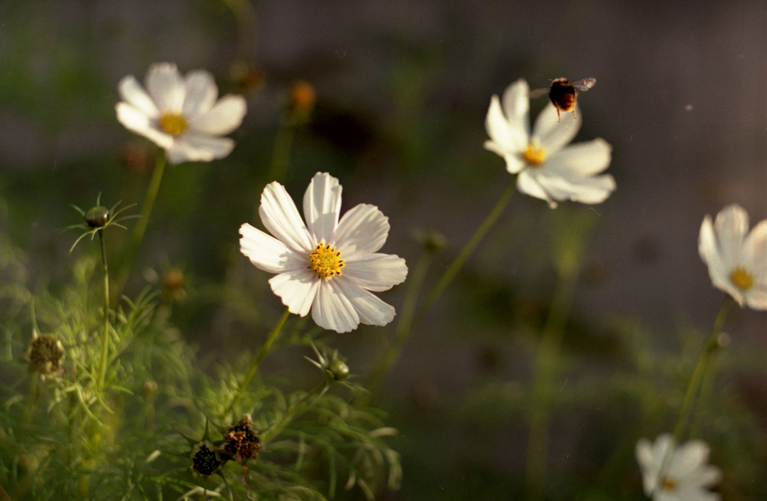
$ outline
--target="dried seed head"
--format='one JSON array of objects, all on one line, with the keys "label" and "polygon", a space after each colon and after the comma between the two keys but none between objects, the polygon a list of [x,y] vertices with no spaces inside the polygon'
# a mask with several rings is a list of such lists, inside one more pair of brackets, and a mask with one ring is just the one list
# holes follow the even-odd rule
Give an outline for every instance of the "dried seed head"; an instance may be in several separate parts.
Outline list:
[{"label": "dried seed head", "polygon": [[57,374],[61,372],[61,364],[65,357],[65,353],[63,345],[56,338],[53,334],[45,334],[47,335],[36,336],[31,343],[28,352],[28,359],[32,370],[36,371],[43,377]]},{"label": "dried seed head", "polygon": [[213,446],[210,442],[205,441],[197,443],[192,450],[190,458],[191,460],[191,464],[190,468],[195,472],[204,476],[208,476],[219,470],[223,464]]},{"label": "dried seed head", "polygon": [[231,458],[239,463],[244,464],[250,459],[257,460],[257,452],[261,450],[260,439],[256,431],[252,428],[253,422],[251,416],[246,413],[238,422],[228,428],[227,432],[224,436],[224,443],[219,446],[217,452],[227,459]]}]

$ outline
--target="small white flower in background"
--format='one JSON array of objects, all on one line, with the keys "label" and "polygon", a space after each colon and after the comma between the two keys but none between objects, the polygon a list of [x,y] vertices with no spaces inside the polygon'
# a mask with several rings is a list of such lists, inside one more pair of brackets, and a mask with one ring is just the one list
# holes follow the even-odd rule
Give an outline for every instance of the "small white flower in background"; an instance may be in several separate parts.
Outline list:
[{"label": "small white flower in background", "polygon": [[639,439],[636,448],[636,455],[643,477],[643,487],[646,495],[656,501],[717,501],[721,499],[720,495],[706,490],[721,480],[721,471],[717,467],[707,464],[710,450],[706,443],[700,440],[690,441],[677,448],[670,434],[662,434],[652,444],[646,439]]},{"label": "small white flower in background", "polygon": [[745,304],[754,309],[767,310],[767,221],[762,221],[749,232],[749,218],[747,212],[740,206],[733,204],[720,211],[712,225],[711,216],[706,216],[701,226],[699,240],[699,254],[708,267],[710,276],[714,285],[734,298],[741,307]]},{"label": "small white flower in background", "polygon": [[174,164],[190,161],[209,161],[226,157],[232,150],[235,144],[232,139],[219,137],[235,130],[241,123],[246,111],[246,100],[240,95],[227,95],[218,100],[218,89],[211,74],[202,70],[192,71],[183,78],[173,63],[158,63],[151,66],[146,76],[146,91],[132,75],[121,79],[118,88],[123,101],[116,105],[117,118],[128,129],[146,137],[166,150],[168,162]]},{"label": "small white flower in background", "polygon": [[567,146],[576,135],[582,122],[571,114],[564,115],[559,123],[556,109],[550,102],[539,115],[531,135],[529,115],[529,88],[525,80],[521,79],[507,88],[503,96],[503,108],[497,95],[493,96],[486,120],[486,129],[491,139],[485,142],[485,148],[505,158],[508,172],[518,174],[517,187],[523,193],[547,201],[552,208],[556,207],[556,201],[570,200],[587,204],[602,203],[616,187],[613,177],[607,174],[596,176],[609,166],[611,159],[611,146],[602,139]]},{"label": "small white flower in background", "polygon": [[304,197],[303,206],[306,224],[302,221],[295,203],[282,185],[274,181],[267,185],[262,193],[259,213],[263,224],[272,236],[246,223],[241,226],[241,251],[257,268],[277,275],[269,280],[272,290],[293,313],[304,317],[311,309],[313,321],[320,327],[342,333],[354,330],[360,323],[382,326],[391,322],[395,315],[395,309],[370,292],[384,291],[404,281],[408,271],[404,259],[397,256],[377,252],[385,242],[390,228],[388,220],[376,206],[364,204],[358,205],[347,212],[339,220],[342,188],[337,179],[326,173],[317,173],[311,181]]}]

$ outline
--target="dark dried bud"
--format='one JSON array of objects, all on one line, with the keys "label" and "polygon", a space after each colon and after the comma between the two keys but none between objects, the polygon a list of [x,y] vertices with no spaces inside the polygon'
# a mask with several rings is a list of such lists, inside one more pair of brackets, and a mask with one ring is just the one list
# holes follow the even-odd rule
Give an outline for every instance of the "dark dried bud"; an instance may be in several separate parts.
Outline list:
[{"label": "dark dried bud", "polygon": [[110,216],[109,210],[105,207],[101,206],[97,206],[90,209],[85,213],[84,218],[87,224],[92,228],[100,228],[105,226],[109,220]]},{"label": "dark dried bud", "polygon": [[261,450],[260,439],[256,431],[252,428],[253,422],[251,416],[246,413],[237,423],[229,427],[224,437],[224,443],[220,445],[217,451],[224,457],[228,457],[233,459],[239,463],[244,464],[250,459],[257,460],[257,452]]},{"label": "dark dried bud", "polygon": [[28,354],[28,358],[31,368],[36,371],[42,376],[57,374],[61,371],[61,364],[65,357],[65,352],[63,346],[52,333],[35,337],[30,345]]},{"label": "dark dried bud", "polygon": [[214,473],[220,469],[223,463],[219,458],[217,453],[210,442],[206,441],[196,444],[192,450],[191,457],[191,469],[195,472],[204,476],[208,476]]},{"label": "dark dried bud", "polygon": [[335,380],[340,381],[349,376],[350,370],[347,364],[341,360],[337,359],[331,359],[328,363],[326,370],[332,377]]}]

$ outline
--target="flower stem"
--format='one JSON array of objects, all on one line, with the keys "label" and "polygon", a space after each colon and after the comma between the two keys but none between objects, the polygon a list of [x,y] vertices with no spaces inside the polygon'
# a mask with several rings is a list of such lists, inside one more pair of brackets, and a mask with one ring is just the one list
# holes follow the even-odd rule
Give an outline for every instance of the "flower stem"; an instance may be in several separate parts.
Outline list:
[{"label": "flower stem", "polygon": [[420,320],[420,316],[428,310],[438,299],[460,270],[485,235],[494,224],[505,208],[515,189],[516,185],[516,177],[508,186],[495,206],[480,225],[459,254],[451,264],[437,283],[419,309],[417,320]]},{"label": "flower stem", "polygon": [[[673,431],[673,443],[679,445],[683,436],[697,395],[709,364],[713,356],[722,346],[719,342],[719,336],[733,300],[731,296],[726,295],[719,309],[712,328],[694,369],[683,400]],[[658,485],[662,485],[662,481],[669,463],[673,455],[672,447],[669,447],[664,456],[658,475]]]},{"label": "flower stem", "polygon": [[100,245],[102,265],[104,301],[103,307],[102,344],[101,355],[97,383],[98,390],[102,390],[104,383],[106,370],[108,359],[109,337],[109,313],[110,309],[109,280],[108,266],[103,233],[103,229],[98,231]]},{"label": "flower stem", "polygon": [[550,438],[549,431],[552,393],[566,321],[568,317],[578,275],[577,260],[562,258],[559,264],[559,282],[542,333],[534,368],[532,387],[532,400],[529,417],[528,451],[526,469],[526,484],[527,500],[543,499],[543,486],[545,481]]},{"label": "flower stem", "polygon": [[139,220],[136,225],[133,234],[126,250],[123,255],[118,267],[117,286],[115,292],[119,294],[127,280],[131,265],[140,246],[144,236],[163,177],[166,164],[166,157],[165,152],[161,150],[158,154]]},{"label": "flower stem", "polygon": [[295,121],[292,116],[292,112],[289,110],[283,113],[275,141],[271,165],[269,175],[270,180],[284,181],[288,169],[291,150],[295,132]]},{"label": "flower stem", "polygon": [[414,324],[415,307],[421,287],[432,260],[434,253],[427,250],[422,255],[415,267],[410,278],[401,313],[395,333],[395,341],[388,349],[380,360],[377,366],[372,372],[369,380],[368,389],[372,394],[379,388],[391,368],[399,358],[403,347],[411,332]]},{"label": "flower stem", "polygon": [[290,313],[289,309],[287,308],[268,337],[264,344],[254,358],[248,371],[236,391],[230,404],[224,408],[224,413],[228,409],[234,407],[244,392],[257,371],[260,364],[269,352],[273,343],[277,338]]}]

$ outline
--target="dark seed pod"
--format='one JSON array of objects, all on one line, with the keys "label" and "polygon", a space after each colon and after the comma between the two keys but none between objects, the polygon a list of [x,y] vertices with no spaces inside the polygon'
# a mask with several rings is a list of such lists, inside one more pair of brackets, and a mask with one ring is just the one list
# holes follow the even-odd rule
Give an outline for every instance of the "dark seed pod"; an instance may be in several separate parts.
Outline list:
[{"label": "dark seed pod", "polygon": [[218,455],[210,442],[205,441],[197,444],[194,447],[191,454],[191,469],[195,472],[204,476],[208,476],[214,473],[220,469],[223,463],[219,460]]},{"label": "dark seed pod", "polygon": [[92,228],[100,228],[105,226],[109,220],[110,216],[109,210],[105,207],[101,206],[97,206],[90,209],[85,213],[84,218],[87,224]]}]

